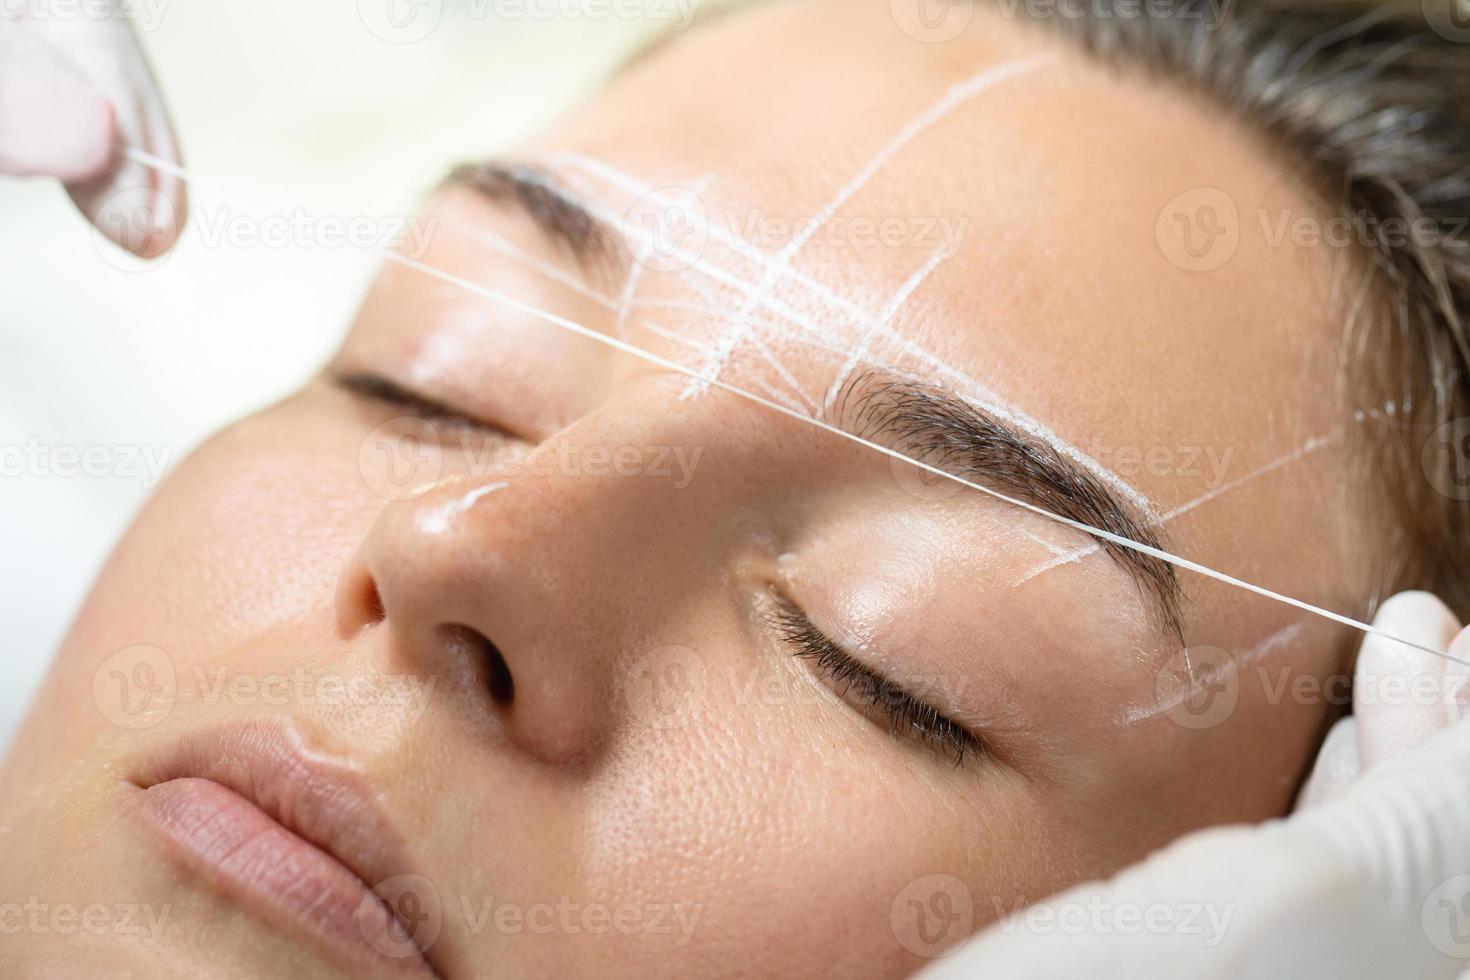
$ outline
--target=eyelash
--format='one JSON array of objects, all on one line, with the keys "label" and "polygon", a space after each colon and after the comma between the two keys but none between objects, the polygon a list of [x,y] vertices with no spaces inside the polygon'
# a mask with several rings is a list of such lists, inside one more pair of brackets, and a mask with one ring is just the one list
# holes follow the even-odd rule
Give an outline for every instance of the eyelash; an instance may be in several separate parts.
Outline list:
[{"label": "eyelash", "polygon": [[346,373],[333,373],[330,379],[336,386],[357,398],[403,410],[426,422],[483,431],[512,438],[516,437],[498,426],[476,419],[405,388],[389,378],[366,371]]},{"label": "eyelash", "polygon": [[959,767],[971,753],[982,758],[986,750],[981,739],[854,658],[813,624],[804,611],[792,601],[773,590],[770,596],[775,604],[769,614],[770,625],[799,658],[811,661],[843,699],[854,694],[864,706],[877,708],[886,716],[891,733],[901,739],[914,739]]}]

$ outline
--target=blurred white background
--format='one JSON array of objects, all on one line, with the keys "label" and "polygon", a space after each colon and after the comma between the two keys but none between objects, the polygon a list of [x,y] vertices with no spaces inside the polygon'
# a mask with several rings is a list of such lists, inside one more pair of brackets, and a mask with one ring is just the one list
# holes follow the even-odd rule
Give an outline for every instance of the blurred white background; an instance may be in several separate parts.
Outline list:
[{"label": "blurred white background", "polygon": [[[129,261],[99,239],[73,210],[60,187],[43,181],[0,181],[0,447],[104,449],[119,464],[109,476],[57,476],[30,464],[0,475],[0,603],[6,636],[0,670],[0,748],[6,743],[98,568],[152,487],[141,465],[120,466],[134,450],[176,463],[215,428],[292,390],[329,355],[345,328],[378,257],[371,251],[326,247],[207,244],[199,220],[268,212],[238,194],[238,184],[317,215],[408,215],[449,164],[511,147],[602,82],[641,37],[672,27],[681,4],[655,4],[649,20],[575,13],[578,3],[494,0],[251,0],[136,0],[134,17],[181,136],[187,167],[209,177],[191,189],[190,226],[175,253],[152,267]],[[387,5],[415,19],[392,43],[384,39]]]}]

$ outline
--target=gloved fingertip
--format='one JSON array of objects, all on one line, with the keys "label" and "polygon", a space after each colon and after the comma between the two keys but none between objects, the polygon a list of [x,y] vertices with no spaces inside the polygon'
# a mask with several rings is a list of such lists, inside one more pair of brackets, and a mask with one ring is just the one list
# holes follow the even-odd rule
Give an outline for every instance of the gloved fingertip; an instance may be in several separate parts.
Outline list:
[{"label": "gloved fingertip", "polygon": [[149,252],[143,258],[157,258],[172,250],[182,232],[187,215],[187,189],[183,181],[171,175],[160,175],[161,179],[157,192],[159,200],[157,206],[158,218],[155,235],[149,240]]},{"label": "gloved fingertip", "polygon": [[124,159],[118,167],[100,180],[67,185],[66,189],[76,205],[94,225],[99,233],[121,248],[145,260],[157,259],[167,253],[177,241],[182,228],[185,191],[182,181],[133,160]]},{"label": "gloved fingertip", "polygon": [[118,128],[112,104],[93,86],[44,48],[17,49],[0,69],[0,172],[21,176],[49,176],[68,182],[96,179],[113,165]]},{"label": "gloved fingertip", "polygon": [[1444,652],[1460,628],[1457,618],[1439,598],[1427,592],[1406,592],[1393,596],[1383,604],[1373,624],[1382,634],[1369,634],[1362,644],[1354,679],[1354,714],[1358,718],[1360,750],[1365,769],[1399,755],[1447,725],[1445,677],[1446,659],[1399,641]]},{"label": "gloved fingertip", "polygon": [[1356,721],[1352,716],[1339,719],[1329,731],[1315,761],[1311,775],[1299,796],[1295,809],[1299,811],[1334,798],[1357,778],[1361,771],[1360,751]]},{"label": "gloved fingertip", "polygon": [[123,189],[103,200],[89,216],[98,230],[114,243],[142,259],[151,260],[162,256],[171,248],[177,236],[166,202],[153,187],[145,185],[132,190]]},{"label": "gloved fingertip", "polygon": [[1370,679],[1382,675],[1404,675],[1442,672],[1445,660],[1409,644],[1444,651],[1461,626],[1453,614],[1438,597],[1426,592],[1403,592],[1393,596],[1382,604],[1372,624],[1377,632],[1366,635],[1362,644],[1357,665],[1358,678]]},{"label": "gloved fingertip", "polygon": [[1447,711],[1451,724],[1470,716],[1470,627],[1461,630],[1452,640],[1447,651],[1450,659],[1445,668],[1445,679],[1447,695]]}]

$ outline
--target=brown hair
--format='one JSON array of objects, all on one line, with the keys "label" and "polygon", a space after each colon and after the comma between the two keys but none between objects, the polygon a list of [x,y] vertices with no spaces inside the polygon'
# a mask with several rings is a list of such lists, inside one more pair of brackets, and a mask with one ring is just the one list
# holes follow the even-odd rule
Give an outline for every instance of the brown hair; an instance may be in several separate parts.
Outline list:
[{"label": "brown hair", "polygon": [[1438,593],[1463,620],[1470,612],[1470,455],[1470,422],[1452,424],[1470,414],[1470,349],[1466,333],[1470,299],[1470,23],[1453,19],[1453,0],[1428,0],[1409,9],[1345,0],[1240,0],[1217,12],[1200,0],[1088,0],[1069,11],[1059,2],[1045,18],[1032,15],[1110,67],[1141,71],[1187,88],[1218,105],[1301,162],[1324,207],[1354,229],[1368,302],[1343,325],[1347,383],[1358,395],[1354,422],[1365,436],[1364,480],[1375,480],[1389,503],[1373,513],[1385,529],[1374,596],[1411,587]]},{"label": "brown hair", "polygon": [[[1298,164],[1321,206],[1353,228],[1362,279],[1351,291],[1364,297],[1343,325],[1344,382],[1353,393],[1353,431],[1361,436],[1362,483],[1377,490],[1371,515],[1380,529],[1372,599],[1411,587],[1435,592],[1465,621],[1470,614],[1470,250],[1470,16],[1455,13],[1457,0],[1401,0],[1400,6],[1365,0],[989,0],[1003,16],[1028,18],[1073,42],[1099,63],[1120,71],[1137,71],[1190,91],[1220,107],[1282,150],[1284,159]],[[704,0],[700,22],[758,4],[759,0]]]}]

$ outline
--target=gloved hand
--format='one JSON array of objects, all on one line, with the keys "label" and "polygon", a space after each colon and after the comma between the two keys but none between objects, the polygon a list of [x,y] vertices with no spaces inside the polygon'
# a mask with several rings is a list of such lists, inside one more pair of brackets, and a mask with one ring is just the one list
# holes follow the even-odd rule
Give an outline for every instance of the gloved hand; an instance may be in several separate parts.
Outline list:
[{"label": "gloved hand", "polygon": [[26,4],[0,6],[0,175],[58,177],[81,212],[114,242],[147,259],[164,254],[174,243],[182,226],[186,204],[184,182],[123,157],[125,144],[177,163],[180,155],[163,101],[120,0],[99,4],[51,5],[31,11]]},{"label": "gloved hand", "polygon": [[[992,925],[923,977],[1108,977],[1141,976],[1224,978],[1455,978],[1470,964],[1470,725],[1458,722],[1467,668],[1371,635],[1363,646],[1355,674],[1354,713],[1332,729],[1295,814],[1263,825],[1212,829],[1188,836],[1109,881],[1086,884],[1038,903],[1056,910],[1079,910],[1072,918],[1104,927],[1028,929],[1024,919]],[[1375,623],[1388,632],[1470,660],[1470,636],[1438,600],[1424,593],[1405,593],[1385,603]]]}]

